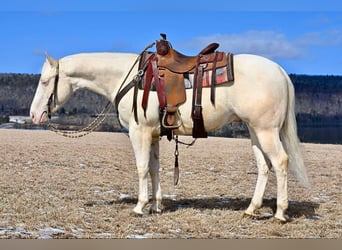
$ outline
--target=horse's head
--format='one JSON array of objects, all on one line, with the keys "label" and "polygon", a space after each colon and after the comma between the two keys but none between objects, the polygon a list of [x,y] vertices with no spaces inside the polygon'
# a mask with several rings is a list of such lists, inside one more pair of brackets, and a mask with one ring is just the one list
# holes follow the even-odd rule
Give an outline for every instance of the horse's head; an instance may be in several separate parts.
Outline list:
[{"label": "horse's head", "polygon": [[31,118],[33,123],[37,124],[46,122],[48,117],[51,113],[55,107],[56,99],[56,93],[58,81],[59,67],[59,62],[51,57],[46,53],[46,60],[41,71],[41,75],[36,92],[31,105],[30,112]]},{"label": "horse's head", "polygon": [[41,72],[41,75],[36,92],[31,105],[30,112],[31,118],[33,123],[37,124],[46,122],[48,118],[54,112],[58,110],[65,101],[66,97],[70,95],[68,90],[67,94],[62,91],[59,82],[60,78],[59,61],[52,58],[46,53],[46,59]]}]

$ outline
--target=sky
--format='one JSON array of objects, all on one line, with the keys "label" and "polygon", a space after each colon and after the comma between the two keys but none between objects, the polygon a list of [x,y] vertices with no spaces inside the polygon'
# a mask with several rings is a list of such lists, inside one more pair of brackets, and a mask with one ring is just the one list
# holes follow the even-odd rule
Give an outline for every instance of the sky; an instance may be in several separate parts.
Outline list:
[{"label": "sky", "polygon": [[175,49],[186,55],[195,55],[209,43],[216,42],[220,44],[219,51],[231,52],[235,54],[246,53],[264,56],[278,63],[289,73],[315,75],[342,75],[342,0],[315,1],[311,0],[288,0],[284,1],[258,0],[188,0],[152,0],[148,1],[136,0],[49,0],[6,0],[1,2],[0,11],[0,73],[40,73],[47,52],[56,59],[72,54],[87,52],[129,52],[138,53],[147,45],[161,38],[159,33],[165,33]]}]

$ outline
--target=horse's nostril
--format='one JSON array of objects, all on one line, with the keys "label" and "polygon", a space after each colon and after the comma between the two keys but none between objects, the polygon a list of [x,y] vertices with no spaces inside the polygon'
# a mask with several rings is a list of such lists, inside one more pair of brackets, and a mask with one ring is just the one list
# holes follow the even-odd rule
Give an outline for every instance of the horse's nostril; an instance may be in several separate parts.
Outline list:
[{"label": "horse's nostril", "polygon": [[34,113],[31,112],[31,119],[33,120],[35,117]]}]

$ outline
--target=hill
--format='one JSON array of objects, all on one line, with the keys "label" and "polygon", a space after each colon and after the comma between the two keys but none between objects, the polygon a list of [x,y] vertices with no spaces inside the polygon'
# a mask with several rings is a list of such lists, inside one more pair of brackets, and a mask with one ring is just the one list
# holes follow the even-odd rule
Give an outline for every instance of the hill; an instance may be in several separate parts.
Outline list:
[{"label": "hill", "polygon": [[[299,128],[310,126],[312,127],[339,126],[342,124],[342,76],[315,76],[290,74],[290,77],[293,82],[296,93],[296,115]],[[4,121],[10,115],[29,115],[29,110],[40,76],[39,74],[10,74],[0,74],[0,116]],[[89,122],[89,117],[100,112],[107,102],[105,98],[87,90],[82,90],[75,93],[68,102],[58,113],[62,118],[57,122],[68,124],[81,126]],[[231,137],[242,137],[249,136],[245,126],[240,123],[231,123],[211,135]],[[112,118],[99,130],[113,131],[120,129],[119,125],[116,118]]]}]

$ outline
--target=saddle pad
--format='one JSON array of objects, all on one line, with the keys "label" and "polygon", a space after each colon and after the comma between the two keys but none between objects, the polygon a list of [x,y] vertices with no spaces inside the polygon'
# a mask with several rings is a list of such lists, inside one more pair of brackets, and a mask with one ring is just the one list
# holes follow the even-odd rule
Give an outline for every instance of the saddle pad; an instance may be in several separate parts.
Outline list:
[{"label": "saddle pad", "polygon": [[[233,81],[234,81],[233,60],[233,54],[231,53],[227,53],[227,63],[226,67],[216,68],[216,85],[218,85]],[[193,84],[194,74],[192,73],[184,73],[184,81],[185,87],[186,89],[190,89],[193,87],[194,83]],[[211,83],[212,79],[212,72],[211,70],[209,71],[205,71],[203,76],[202,85],[204,87],[209,87],[213,84]],[[145,77],[142,78],[140,83],[139,86],[140,89],[144,89],[145,83]],[[157,91],[156,90],[154,83],[154,79],[152,79],[151,89],[149,90],[153,91]]]},{"label": "saddle pad", "polygon": [[[233,62],[233,54],[229,53],[227,55],[227,63],[226,67],[216,68],[216,85],[218,85],[233,81],[234,81]],[[205,71],[203,75],[202,86],[203,87],[211,87],[212,83],[212,72],[211,70],[209,71]],[[192,88],[194,79],[194,74],[190,73],[186,74],[185,75],[184,80],[185,86],[187,89]]]}]

